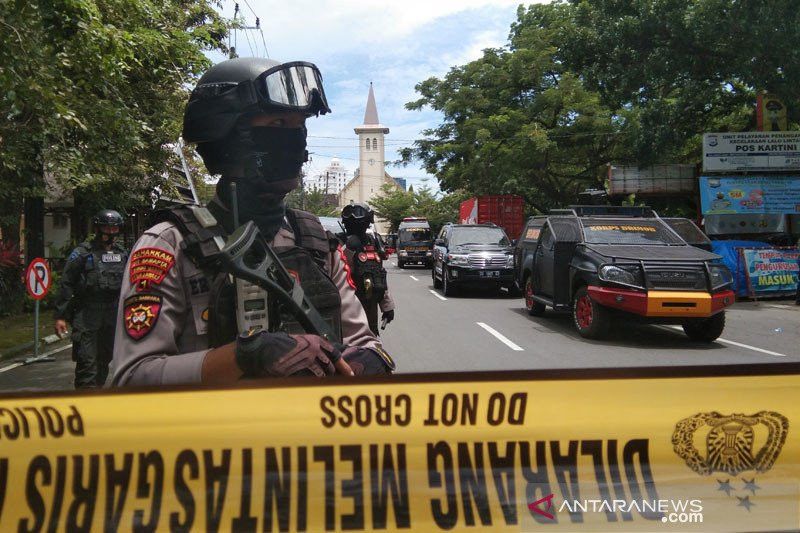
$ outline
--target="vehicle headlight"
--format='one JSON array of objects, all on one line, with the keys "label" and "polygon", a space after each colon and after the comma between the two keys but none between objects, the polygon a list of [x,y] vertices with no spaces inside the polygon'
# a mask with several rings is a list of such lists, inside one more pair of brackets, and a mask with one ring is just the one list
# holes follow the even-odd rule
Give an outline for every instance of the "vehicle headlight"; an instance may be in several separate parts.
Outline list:
[{"label": "vehicle headlight", "polygon": [[427,251],[426,254],[426,256],[431,256],[432,254],[432,252],[431,251]]},{"label": "vehicle headlight", "polygon": [[729,269],[724,265],[710,265],[710,270],[712,289],[717,289],[733,283],[733,276]]},{"label": "vehicle headlight", "polygon": [[599,276],[602,281],[617,283],[638,287],[643,287],[643,285],[640,268],[636,266],[623,267],[612,265],[604,265],[599,271]]},{"label": "vehicle headlight", "polygon": [[514,257],[513,255],[509,255],[506,259],[506,267],[507,269],[514,268]]},{"label": "vehicle headlight", "polygon": [[451,265],[459,265],[464,266],[468,265],[468,255],[464,254],[448,254],[448,260]]},{"label": "vehicle headlight", "polygon": [[402,256],[406,256],[408,254],[406,250],[399,250],[398,254]]}]

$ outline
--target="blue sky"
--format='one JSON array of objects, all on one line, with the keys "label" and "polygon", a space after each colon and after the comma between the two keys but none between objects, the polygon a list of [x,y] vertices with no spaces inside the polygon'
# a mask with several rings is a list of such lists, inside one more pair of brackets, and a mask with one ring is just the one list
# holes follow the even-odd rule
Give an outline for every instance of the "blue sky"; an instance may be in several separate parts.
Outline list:
[{"label": "blue sky", "polygon": [[[409,0],[405,1],[299,0],[278,2],[263,0],[240,0],[239,5],[246,22],[250,25],[255,23],[254,11],[259,17],[269,57],[282,61],[303,60],[316,62],[323,74],[326,91],[333,113],[308,120],[309,150],[312,154],[307,170],[311,175],[325,168],[333,156],[338,157],[351,172],[358,166],[357,138],[352,128],[362,123],[369,85],[373,81],[380,122],[391,129],[386,138],[386,159],[391,162],[399,158],[397,151],[420,137],[421,130],[439,125],[441,115],[432,111],[407,111],[404,104],[418,98],[413,85],[432,76],[442,77],[452,67],[478,58],[484,48],[504,46],[520,0]],[[236,35],[237,50],[240,56],[265,54],[260,35],[257,31],[238,31]],[[429,175],[417,164],[406,166],[388,166],[387,171],[395,177],[405,177],[416,187]],[[226,17],[234,16],[234,2],[226,1],[222,11]],[[427,182],[436,189],[435,178]]]}]

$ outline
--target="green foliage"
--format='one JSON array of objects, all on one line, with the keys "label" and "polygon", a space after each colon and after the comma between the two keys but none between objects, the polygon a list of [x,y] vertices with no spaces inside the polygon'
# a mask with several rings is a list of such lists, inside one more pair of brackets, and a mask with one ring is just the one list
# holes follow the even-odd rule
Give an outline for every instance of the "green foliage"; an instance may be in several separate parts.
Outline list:
[{"label": "green foliage", "polygon": [[387,184],[381,188],[381,193],[369,203],[378,217],[388,221],[390,225],[390,233],[396,233],[403,217],[424,217],[428,220],[435,233],[444,223],[457,221],[460,202],[470,196],[462,191],[445,195],[435,194],[430,187],[424,186],[415,191],[411,186],[407,192]]},{"label": "green foliage", "polygon": [[23,270],[20,260],[19,251],[18,247],[13,243],[6,241],[0,241],[0,316],[6,316],[19,311],[22,305],[22,299],[25,293],[24,287],[22,282]]},{"label": "green foliage", "polygon": [[427,107],[443,113],[442,123],[401,153],[405,163],[417,159],[437,178],[443,191],[465,190],[472,194],[517,194],[524,197],[528,206],[540,212],[575,201],[576,192],[591,186],[602,186],[606,162],[653,163],[696,163],[700,160],[701,136],[704,131],[741,131],[755,128],[754,104],[757,90],[764,89],[781,97],[790,109],[790,124],[796,128],[800,117],[800,70],[794,68],[800,34],[800,14],[791,0],[774,0],[758,3],[717,0],[665,1],[573,0],[520,7],[506,47],[484,50],[482,58],[453,68],[442,78],[430,78],[416,85],[420,98],[405,107],[412,110]]},{"label": "green foliage", "polygon": [[222,48],[227,26],[213,8],[215,1],[162,0],[55,0],[21,1],[3,0],[0,4],[0,102],[0,177],[4,186],[0,192],[0,223],[11,223],[18,214],[22,196],[43,194],[43,171],[50,172],[65,186],[120,210],[148,204],[150,189],[163,180],[163,169],[176,163],[172,151],[164,147],[178,138],[188,88],[209,63],[203,51]]},{"label": "green foliage", "polygon": [[286,203],[287,207],[304,210],[316,215],[321,216],[337,217],[341,214],[338,205],[338,196],[330,194],[326,195],[323,190],[315,186],[310,191],[299,188],[292,191],[286,196]]}]

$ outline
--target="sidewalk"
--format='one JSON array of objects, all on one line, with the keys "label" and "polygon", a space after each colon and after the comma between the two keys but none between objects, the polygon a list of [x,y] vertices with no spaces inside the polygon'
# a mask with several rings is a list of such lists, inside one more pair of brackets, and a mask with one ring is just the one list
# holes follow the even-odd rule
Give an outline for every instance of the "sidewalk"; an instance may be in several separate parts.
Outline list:
[{"label": "sidewalk", "polygon": [[[33,340],[34,336],[34,312],[5,317],[0,319],[0,361],[16,358],[24,358],[34,354]],[[60,340],[53,332],[54,319],[52,310],[40,311],[39,322],[39,335],[40,345],[39,354],[67,345],[71,342],[69,335]]]}]

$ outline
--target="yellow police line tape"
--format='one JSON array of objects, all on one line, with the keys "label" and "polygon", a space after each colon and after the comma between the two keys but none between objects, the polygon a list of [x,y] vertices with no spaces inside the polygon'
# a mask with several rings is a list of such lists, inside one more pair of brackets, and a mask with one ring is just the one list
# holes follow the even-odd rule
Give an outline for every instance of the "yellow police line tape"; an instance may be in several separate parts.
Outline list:
[{"label": "yellow police line tape", "polygon": [[800,363],[775,365],[549,372],[475,373],[460,375],[402,375],[383,380],[285,380],[249,388],[122,391],[99,394],[21,395],[0,399],[0,531],[77,530],[317,531],[326,530],[442,530],[489,529],[516,531],[731,531],[796,530],[800,527],[800,446],[796,424],[800,417]]}]

